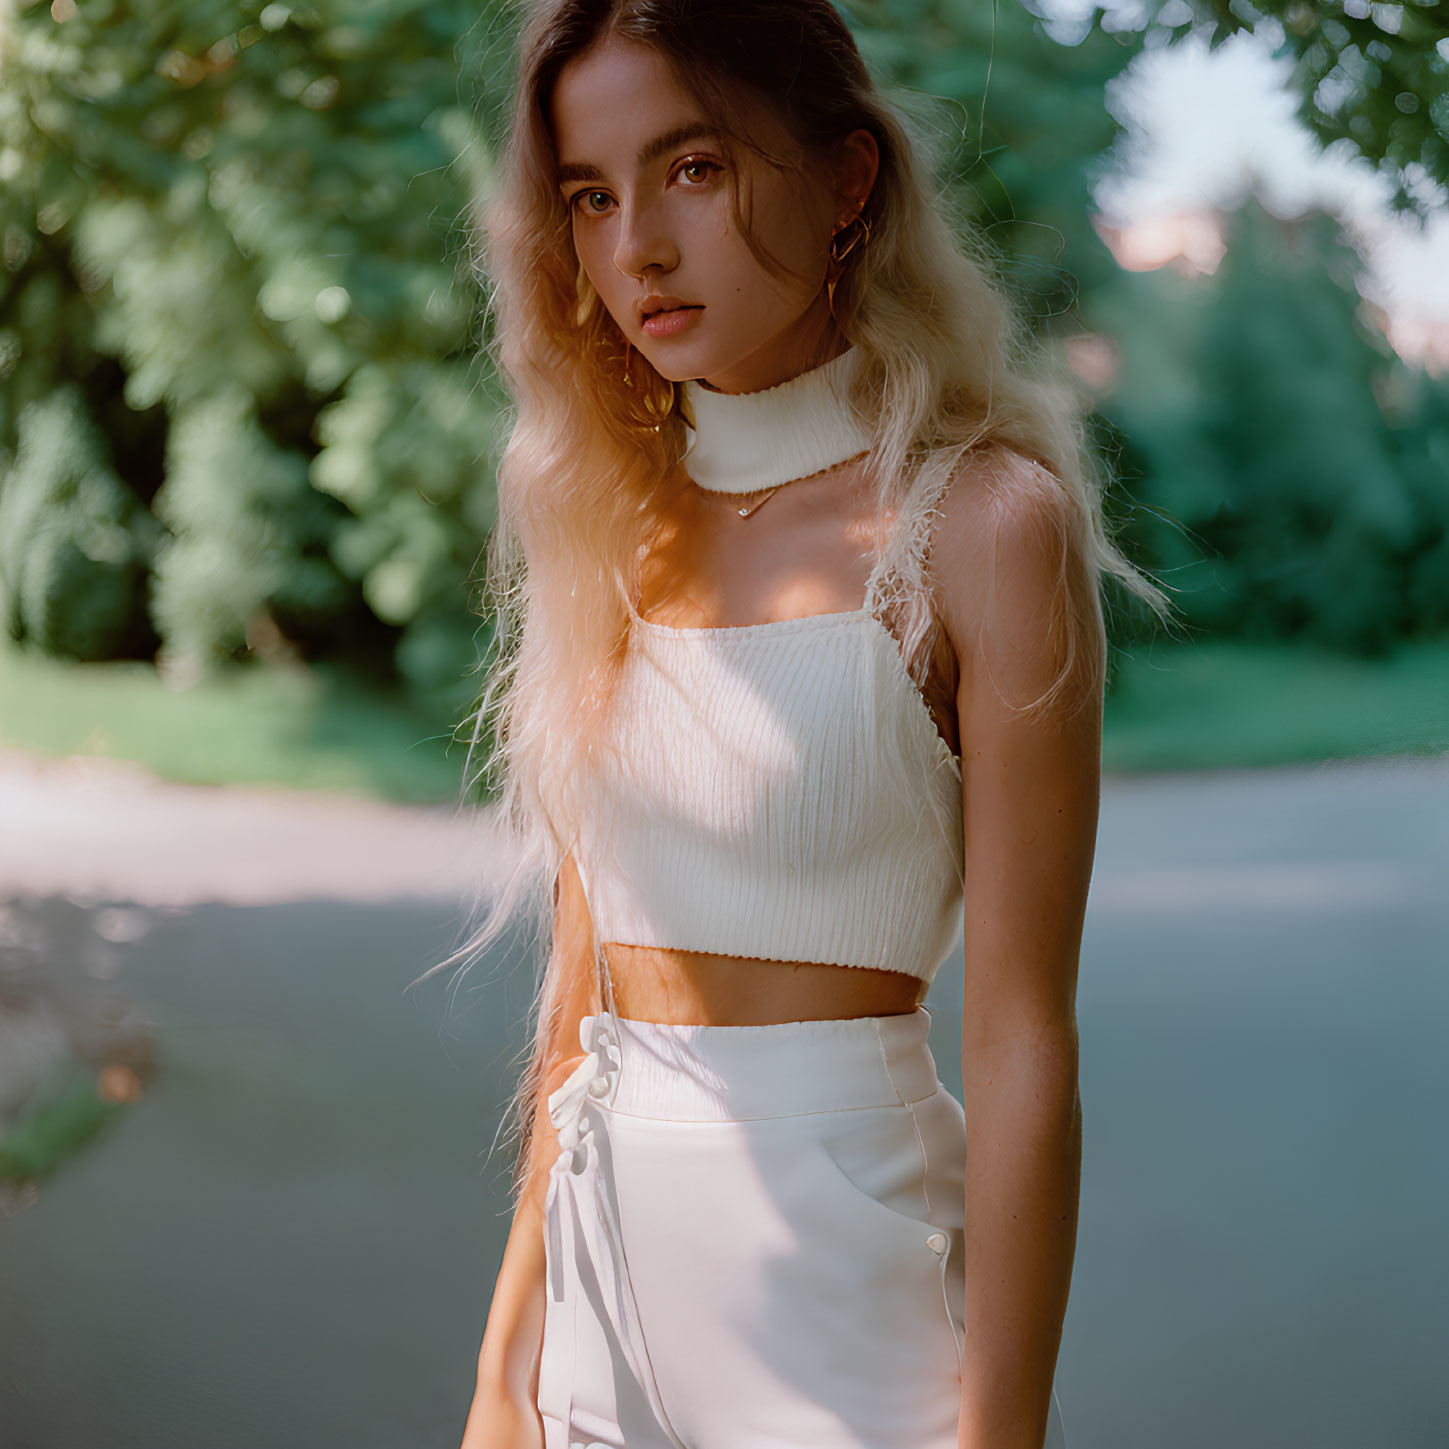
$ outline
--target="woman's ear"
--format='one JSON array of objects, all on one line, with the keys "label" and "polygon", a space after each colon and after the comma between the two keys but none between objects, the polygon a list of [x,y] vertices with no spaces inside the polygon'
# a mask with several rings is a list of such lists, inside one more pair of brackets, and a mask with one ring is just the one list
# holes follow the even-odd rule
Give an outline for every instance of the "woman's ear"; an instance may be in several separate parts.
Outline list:
[{"label": "woman's ear", "polygon": [[839,143],[834,165],[837,221],[849,221],[863,208],[871,192],[878,172],[879,162],[878,145],[872,133],[862,128],[851,133]]}]

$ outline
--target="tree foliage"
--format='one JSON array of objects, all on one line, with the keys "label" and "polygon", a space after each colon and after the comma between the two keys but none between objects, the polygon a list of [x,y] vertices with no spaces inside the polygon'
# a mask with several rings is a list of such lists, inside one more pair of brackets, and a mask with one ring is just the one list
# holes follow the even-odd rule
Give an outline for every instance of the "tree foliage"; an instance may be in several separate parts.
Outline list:
[{"label": "tree foliage", "polygon": [[1186,280],[1169,271],[1125,276],[1100,319],[1124,341],[1124,366],[1105,409],[1132,443],[1126,457],[1144,475],[1133,485],[1142,503],[1130,530],[1136,545],[1172,588],[1187,623],[1197,630],[1252,639],[1299,639],[1358,652],[1381,652],[1399,639],[1449,628],[1449,572],[1444,568],[1449,508],[1449,389],[1396,360],[1381,334],[1366,324],[1354,281],[1359,263],[1332,217],[1317,211],[1285,224],[1252,199],[1230,218],[1227,253],[1215,276]]},{"label": "tree foliage", "polygon": [[1003,278],[1028,313],[1044,328],[1074,307],[1079,292],[1093,290],[1116,269],[1110,253],[1090,224],[1093,162],[1118,137],[1120,125],[1104,105],[1105,90],[1141,51],[1141,37],[1133,33],[1111,34],[1094,21],[1069,46],[1050,39],[1040,18],[1020,4],[977,0],[856,0],[849,8],[858,42],[878,72],[900,88],[937,145],[946,188],[959,215],[984,232],[999,255]]},{"label": "tree foliage", "polygon": [[[108,616],[86,649],[124,638],[140,649],[153,626],[168,654],[194,663],[239,656],[279,631],[302,651],[387,649],[403,675],[428,686],[462,678],[475,656],[468,586],[494,513],[490,465],[500,393],[475,356],[480,294],[466,264],[469,209],[486,189],[508,90],[518,7],[437,0],[322,0],[304,5],[218,0],[177,7],[164,0],[23,3],[0,22],[0,149],[8,180],[0,206],[6,271],[0,277],[0,460],[14,454],[20,410],[75,380],[67,405],[99,446],[111,438],[109,514],[147,521],[131,563],[151,585],[87,595]],[[1043,318],[1067,313],[1079,278],[1111,266],[1087,219],[1089,157],[1116,133],[1101,93],[1134,52],[1101,32],[1073,51],[1054,45],[1027,10],[953,1],[863,3],[849,12],[864,48],[891,82],[943,98],[920,106],[961,209],[990,231],[1019,294]],[[63,650],[74,634],[29,628],[26,637]],[[39,549],[31,570],[59,569],[61,554]],[[35,515],[25,511],[16,539],[29,540]],[[45,590],[65,593],[57,572]]]},{"label": "tree foliage", "polygon": [[[1442,0],[1333,0],[1158,0],[1152,10],[1157,24],[1169,30],[1174,41],[1194,30],[1205,30],[1213,47],[1238,31],[1257,33],[1270,27],[1283,52],[1293,57],[1299,117],[1323,145],[1342,142],[1363,155],[1394,184],[1394,206],[1420,214],[1449,200],[1449,4]],[[1426,179],[1439,187],[1437,196],[1423,185]]]},{"label": "tree foliage", "polygon": [[113,472],[107,441],[91,419],[78,387],[65,383],[26,407],[18,422],[18,453],[0,496],[0,578],[10,635],[43,651],[88,660],[106,659],[155,647],[142,612],[144,579],[158,531],[143,507]]},{"label": "tree foliage", "polygon": [[[471,582],[492,521],[500,389],[479,355],[482,293],[469,265],[469,217],[491,183],[520,8],[503,0],[314,0],[294,6],[275,0],[17,0],[0,12],[0,594],[11,635],[37,648],[82,658],[153,654],[198,666],[277,648],[387,667],[426,691],[464,681],[477,658]],[[866,54],[934,139],[949,200],[995,244],[1003,277],[1040,329],[1073,334],[1083,315],[1101,315],[1130,358],[1115,408],[1157,505],[1181,527],[1141,526],[1140,546],[1191,581],[1191,615],[1208,628],[1306,633],[1365,648],[1444,616],[1443,389],[1397,381],[1402,423],[1385,424],[1381,355],[1353,319],[1350,257],[1317,240],[1305,252],[1247,213],[1220,282],[1200,307],[1147,278],[1124,279],[1089,222],[1096,163],[1118,134],[1103,94],[1143,45],[1141,33],[1108,34],[1099,12],[1065,45],[1025,6],[989,0],[856,0],[843,8]],[[1317,105],[1388,162],[1435,167],[1442,117],[1443,54],[1424,44],[1443,7],[1374,5],[1367,19],[1302,4],[1282,14],[1301,38]],[[1368,59],[1363,96],[1328,84],[1354,53]],[[1134,360],[1172,351],[1171,366],[1143,370]],[[1247,23],[1239,0],[1212,24]]]},{"label": "tree foliage", "polygon": [[[498,396],[474,360],[478,293],[461,245],[468,207],[487,176],[487,149],[474,123],[470,74],[491,38],[492,11],[442,0],[307,4],[65,1],[22,6],[0,21],[0,156],[8,173],[0,207],[5,269],[0,279],[0,446],[13,455],[21,409],[76,379],[68,406],[110,426],[122,405],[139,420],[115,461],[132,493],[174,535],[155,551],[150,613],[168,651],[197,660],[241,654],[260,615],[307,647],[335,645],[350,623],[357,647],[394,644],[409,667],[456,679],[472,656],[466,585],[493,514],[488,452]],[[110,634],[132,636],[145,617],[146,597],[115,592]]]}]

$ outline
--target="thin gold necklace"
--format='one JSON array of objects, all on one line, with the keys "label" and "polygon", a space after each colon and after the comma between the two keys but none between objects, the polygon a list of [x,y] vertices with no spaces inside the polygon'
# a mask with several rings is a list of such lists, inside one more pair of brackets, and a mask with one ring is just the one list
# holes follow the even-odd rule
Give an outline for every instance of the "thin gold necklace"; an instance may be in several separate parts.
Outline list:
[{"label": "thin gold necklace", "polygon": [[785,484],[779,484],[769,489],[764,496],[755,502],[735,509],[740,518],[748,518],[762,507]]},{"label": "thin gold necklace", "polygon": [[[764,492],[764,496],[751,503],[736,507],[734,510],[740,518],[748,518],[760,509],[777,492],[787,484],[783,482],[770,488]],[[707,489],[690,479],[691,484],[700,492],[714,498],[719,498],[719,490]],[[790,482],[799,480],[786,480]]]},{"label": "thin gold necklace", "polygon": [[[768,489],[763,496],[754,502],[734,509],[739,517],[746,518],[752,516],[782,488],[791,483],[804,481],[808,478],[816,478],[864,455],[863,451],[848,458],[800,478],[787,480]],[[692,479],[689,480],[700,491],[717,497],[720,490],[704,488]]]}]

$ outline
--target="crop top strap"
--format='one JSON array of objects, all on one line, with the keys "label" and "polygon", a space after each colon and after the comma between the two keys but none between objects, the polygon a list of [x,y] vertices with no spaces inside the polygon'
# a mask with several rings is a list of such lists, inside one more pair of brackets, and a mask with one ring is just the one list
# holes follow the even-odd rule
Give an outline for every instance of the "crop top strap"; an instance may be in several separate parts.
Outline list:
[{"label": "crop top strap", "polygon": [[[956,469],[944,469],[915,496],[907,499],[882,544],[865,586],[864,608],[897,636],[935,630],[935,615],[928,578],[930,547],[936,521],[940,518],[942,505],[956,476]],[[903,616],[914,613],[918,617],[915,631]]]},{"label": "crop top strap", "polygon": [[892,562],[888,548],[881,548],[867,580],[865,588],[864,607],[867,612],[879,620],[883,615],[887,598],[890,593],[889,580],[892,570]]}]

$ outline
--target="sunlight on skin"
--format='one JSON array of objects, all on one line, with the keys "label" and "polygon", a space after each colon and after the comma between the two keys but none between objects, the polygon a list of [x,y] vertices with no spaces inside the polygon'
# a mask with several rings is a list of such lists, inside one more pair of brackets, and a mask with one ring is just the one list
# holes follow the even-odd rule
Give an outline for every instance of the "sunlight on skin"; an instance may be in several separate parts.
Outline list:
[{"label": "sunlight on skin", "polygon": [[[831,318],[824,288],[833,231],[860,211],[875,180],[879,157],[874,137],[862,128],[843,140],[832,165],[812,165],[764,102],[745,103],[750,133],[774,155],[792,157],[797,166],[781,170],[738,145],[739,186],[757,244],[785,270],[778,276],[755,257],[733,217],[728,153],[696,102],[655,50],[613,37],[561,68],[549,111],[559,163],[559,180],[582,269],[626,339],[670,381],[697,379],[724,392],[745,393],[775,386],[839,354],[848,345]],[[902,973],[807,963],[768,962],[606,943],[617,1003],[625,1015],[654,1020],[762,1021],[908,1012],[923,993],[923,983]],[[675,320],[647,322],[640,305],[651,295],[690,307]]]}]

